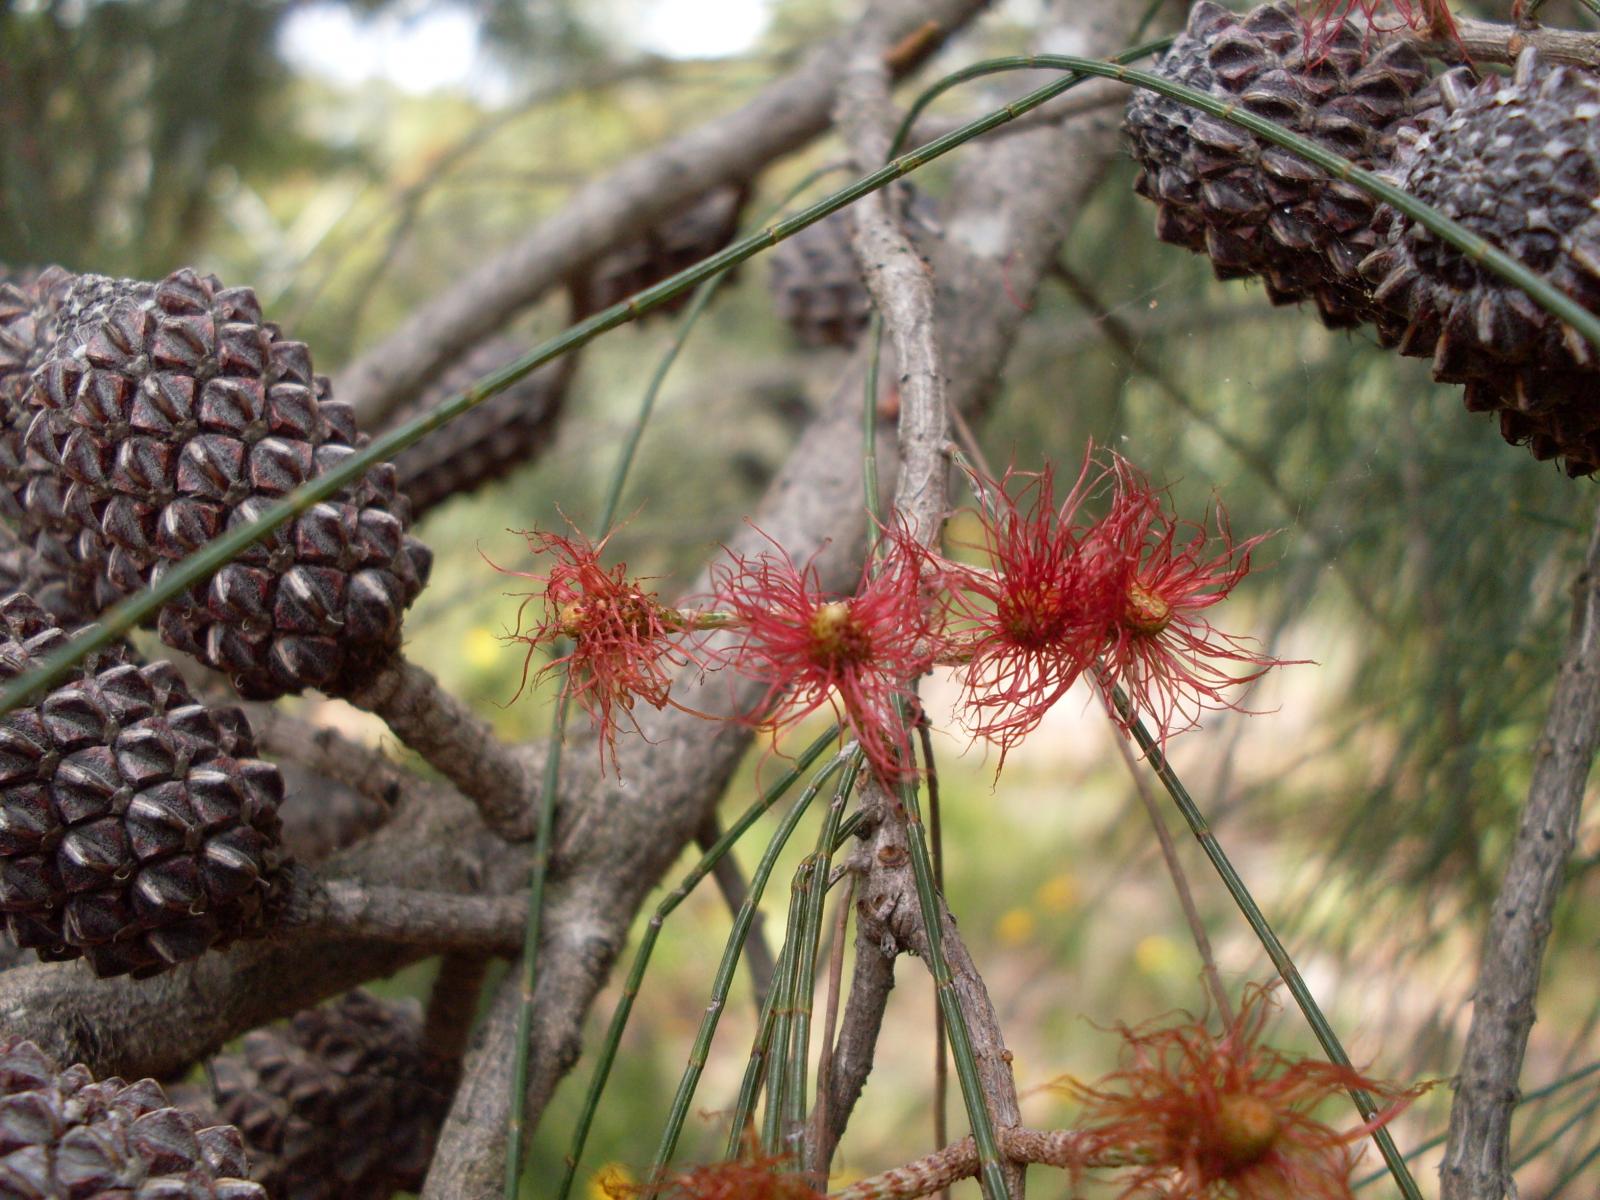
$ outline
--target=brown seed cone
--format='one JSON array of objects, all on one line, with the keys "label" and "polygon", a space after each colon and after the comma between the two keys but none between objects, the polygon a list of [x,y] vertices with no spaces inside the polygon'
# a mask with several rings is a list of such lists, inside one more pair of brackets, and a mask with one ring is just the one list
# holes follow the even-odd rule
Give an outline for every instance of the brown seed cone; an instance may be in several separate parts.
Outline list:
[{"label": "brown seed cone", "polygon": [[[740,216],[748,195],[747,186],[723,185],[699,197],[682,211],[651,228],[640,237],[603,257],[585,277],[571,281],[574,321],[608,307],[687,268],[726,247],[737,235]],[[686,293],[651,311],[655,314],[673,313],[686,306],[692,293]]]},{"label": "brown seed cone", "polygon": [[381,1200],[400,1190],[416,1190],[425,1174],[454,1083],[454,1069],[429,1061],[422,1050],[421,1023],[415,1007],[388,1003],[357,990],[328,1006],[299,1012],[288,1025],[247,1034],[240,1053],[213,1059],[214,1094],[204,1111],[238,1127],[253,1163],[253,1175],[276,1200]]},{"label": "brown seed cone", "polygon": [[[1600,214],[1593,203],[1600,192],[1600,79],[1575,68],[1545,65],[1530,47],[1519,58],[1513,78],[1489,76],[1476,83],[1462,70],[1440,79],[1441,106],[1400,141],[1388,178],[1527,266],[1587,310],[1600,314]],[[1570,476],[1588,475],[1600,468],[1600,351],[1520,291],[1402,214],[1385,209],[1381,246],[1361,264],[1379,300],[1392,315],[1392,337],[1403,354],[1431,358],[1435,379],[1464,384],[1467,409],[1498,412],[1504,438],[1528,445],[1537,459],[1561,457]]]},{"label": "brown seed cone", "polygon": [[[151,975],[239,937],[259,936],[271,926],[285,892],[276,813],[283,787],[275,766],[253,758],[254,746],[242,713],[196,704],[169,663],[139,664],[128,646],[119,643],[84,660],[71,679],[36,703],[0,717],[0,908],[12,939],[48,961],[84,957],[98,975]],[[19,676],[68,639],[52,618],[21,593],[0,600],[0,680]]]},{"label": "brown seed cone", "polygon": [[60,1071],[34,1044],[14,1038],[0,1039],[0,1196],[24,1200],[268,1200],[264,1188],[250,1180],[239,1131],[212,1123],[172,1106],[160,1085],[149,1079],[130,1084],[116,1077],[96,1082],[82,1064]]},{"label": "brown seed cone", "polygon": [[[1141,171],[1134,188],[1158,205],[1157,234],[1163,240],[1208,254],[1219,279],[1260,275],[1274,304],[1312,299],[1328,327],[1350,327],[1373,318],[1369,291],[1357,267],[1375,245],[1375,201],[1351,185],[1330,179],[1321,169],[1226,122],[1140,88],[1129,103],[1126,124]],[[1369,169],[1383,163],[1392,151],[1395,131],[1431,102],[1426,63],[1408,43],[1369,44],[1369,38],[1347,24],[1328,42],[1308,43],[1292,0],[1261,6],[1242,16],[1205,0],[1192,8],[1187,27],[1155,69],[1159,73],[1283,125]]]},{"label": "brown seed cone", "polygon": [[[852,346],[869,324],[873,306],[851,247],[851,215],[846,209],[803,229],[774,247],[768,256],[771,262],[770,286],[775,310],[804,346]],[[908,199],[905,208],[907,230],[914,244],[922,245],[936,236],[937,214],[932,204],[906,186],[896,190]]]},{"label": "brown seed cone", "polygon": [[[570,353],[550,363],[400,453],[394,460],[398,490],[408,498],[414,519],[452,496],[467,494],[502,477],[530,459],[553,439],[578,357]],[[444,372],[420,399],[392,420],[397,425],[416,417],[516,359],[525,348],[511,339],[496,339],[479,346]]]},{"label": "brown seed cone", "polygon": [[[19,418],[26,421],[21,463],[0,461],[0,472],[23,537],[43,559],[73,573],[102,608],[158,579],[163,570],[229,528],[248,522],[297,485],[337,464],[363,444],[348,407],[327,399],[326,381],[313,374],[308,349],[263,321],[253,293],[183,269],[154,285],[94,276],[76,276],[57,309],[57,342],[32,375]],[[159,613],[158,628],[165,641],[230,674],[242,695],[264,699],[312,686],[337,692],[357,686],[370,671],[388,662],[399,647],[402,614],[424,584],[431,556],[405,532],[408,514],[386,463],[249,550]]]}]

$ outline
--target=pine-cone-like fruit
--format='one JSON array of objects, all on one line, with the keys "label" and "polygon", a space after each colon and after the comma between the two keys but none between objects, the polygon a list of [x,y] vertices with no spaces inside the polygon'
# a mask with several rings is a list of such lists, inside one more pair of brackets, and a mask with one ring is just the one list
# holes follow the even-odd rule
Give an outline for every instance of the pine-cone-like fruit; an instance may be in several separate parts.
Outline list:
[{"label": "pine-cone-like fruit", "polygon": [[28,544],[20,540],[8,525],[0,523],[0,598],[15,592],[25,592],[67,629],[76,629],[95,620],[98,611],[81,606],[86,599],[82,588],[75,586],[76,575],[65,575],[58,565],[47,562]]},{"label": "pine-cone-like fruit", "polygon": [[[1600,81],[1578,68],[1544,65],[1531,47],[1520,55],[1513,78],[1489,75],[1476,84],[1462,71],[1440,79],[1441,105],[1419,129],[1401,140],[1389,178],[1516,259],[1591,312],[1600,312]],[[1362,264],[1379,300],[1398,318],[1398,346],[1403,354],[1432,358],[1435,379],[1464,384],[1467,409],[1498,412],[1503,436],[1512,443],[1526,443],[1539,460],[1560,456],[1573,477],[1600,470],[1600,353],[1575,331],[1520,291],[1404,215],[1388,209],[1382,245]]]},{"label": "pine-cone-like fruit", "polygon": [[[181,269],[157,284],[77,276],[58,305],[58,338],[26,390],[21,461],[0,451],[0,502],[41,557],[71,571],[99,609],[154,581],[164,569],[228,529],[249,521],[298,484],[333,467],[363,444],[348,406],[327,399],[325,380],[313,375],[309,350],[264,321],[252,291],[224,288],[216,278]],[[408,508],[395,489],[393,468],[384,464],[256,545],[159,613],[158,628],[165,642],[229,673],[243,695],[264,699],[310,687],[346,691],[388,660],[399,647],[402,614],[424,584],[431,557],[407,532]]]},{"label": "pine-cone-like fruit", "polygon": [[[1135,189],[1158,204],[1157,233],[1162,240],[1208,254],[1219,279],[1262,275],[1270,300],[1280,304],[1312,299],[1328,327],[1351,327],[1371,318],[1370,293],[1357,268],[1375,245],[1375,201],[1351,185],[1330,179],[1320,168],[1238,127],[1141,88],[1128,104],[1126,124],[1141,171]],[[1388,161],[1397,129],[1431,102],[1427,65],[1411,45],[1394,41],[1372,47],[1362,33],[1347,24],[1329,39],[1310,42],[1290,0],[1257,8],[1242,16],[1205,0],[1192,8],[1187,27],[1156,68],[1158,73],[1278,123],[1369,169]]]},{"label": "pine-cone-like fruit", "polygon": [[[700,197],[682,211],[651,228],[640,237],[605,255],[585,276],[572,282],[573,316],[577,320],[611,306],[626,297],[662,281],[726,247],[737,235],[740,216],[749,193],[746,186],[723,185]],[[678,311],[689,303],[690,291],[655,309],[651,314],[666,314]]]},{"label": "pine-cone-like fruit", "polygon": [[263,1187],[249,1180],[246,1159],[238,1130],[205,1122],[194,1114],[171,1106],[160,1084],[148,1079],[130,1084],[116,1077],[96,1082],[81,1063],[61,1072],[33,1043],[13,1038],[0,1039],[0,1194],[12,1200],[268,1200]]},{"label": "pine-cone-like fruit", "polygon": [[239,1128],[253,1164],[254,1176],[276,1200],[382,1200],[398,1190],[416,1190],[426,1172],[453,1087],[453,1071],[428,1060],[423,1051],[421,1023],[413,1007],[392,1004],[355,991],[329,1006],[299,1012],[288,1025],[247,1034],[240,1053],[212,1060],[216,1091],[211,1103],[218,1118]]},{"label": "pine-cone-like fruit", "polygon": [[[831,215],[779,243],[768,255],[771,262],[770,286],[775,310],[804,346],[852,346],[867,327],[872,313],[872,303],[851,247],[851,215],[845,210]],[[906,232],[919,248],[933,237],[937,222],[934,207],[907,186],[896,190],[905,198]]]},{"label": "pine-cone-like fruit", "polygon": [[[0,907],[13,940],[50,961],[83,956],[99,975],[151,975],[234,939],[266,932],[285,890],[276,811],[283,791],[276,767],[252,757],[255,745],[241,712],[196,704],[169,663],[140,666],[124,643],[86,658],[72,679],[36,703],[0,717]],[[50,617],[23,594],[0,600],[0,680],[18,676],[68,640]]]},{"label": "pine-cone-like fruit", "polygon": [[[578,357],[569,353],[531,373],[522,380],[403,451],[394,460],[399,491],[409,499],[414,520],[443,500],[473,491],[508,474],[548,444],[553,437]],[[412,419],[517,358],[525,348],[511,339],[496,339],[479,346],[444,372],[427,392],[392,421],[397,425]]]}]

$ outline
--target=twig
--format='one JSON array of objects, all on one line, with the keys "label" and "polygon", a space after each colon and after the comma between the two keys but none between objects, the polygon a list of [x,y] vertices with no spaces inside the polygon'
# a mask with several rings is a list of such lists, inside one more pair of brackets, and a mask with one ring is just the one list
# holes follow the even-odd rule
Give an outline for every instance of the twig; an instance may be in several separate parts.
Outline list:
[{"label": "twig", "polygon": [[357,691],[345,697],[349,702],[382,718],[399,739],[459,788],[478,808],[486,823],[508,841],[525,841],[535,834],[533,800],[539,792],[535,768],[523,755],[499,741],[489,724],[444,688],[428,671],[402,660],[383,669]]},{"label": "twig", "polygon": [[491,957],[472,951],[453,951],[442,956],[438,973],[430,990],[423,1031],[423,1045],[426,1053],[435,1060],[459,1065],[466,1048],[477,1013],[480,997]]},{"label": "twig", "polygon": [[804,1143],[807,1156],[806,1165],[816,1189],[826,1185],[827,1167],[819,1161],[819,1149],[828,1139],[828,1105],[832,1083],[835,1038],[837,1034],[846,931],[849,913],[854,901],[855,875],[847,874],[845,891],[836,903],[835,919],[832,931],[823,1034],[817,1072],[816,1097]]},{"label": "twig", "polygon": [[[930,722],[925,711],[919,704],[915,720],[926,778],[929,835],[931,843],[935,886],[942,895],[944,891],[942,825],[938,774],[933,751]],[[941,1147],[948,1142],[948,1115],[949,1066],[942,1008],[936,1002],[934,1006],[934,1071],[933,1118],[934,1144]],[[949,1200],[948,1187],[940,1190],[940,1200]]]},{"label": "twig", "polygon": [[[826,130],[833,94],[850,52],[860,43],[859,31],[853,30],[810,54],[801,66],[741,107],[630,161],[576,193],[563,210],[545,221],[522,243],[496,251],[484,265],[463,275],[460,282],[414,312],[400,327],[349,367],[336,382],[335,393],[353,406],[363,427],[378,428],[386,414],[413,396],[438,369],[500,327],[549,288],[593,262],[615,244],[717,184],[747,180],[773,160],[791,152]],[[892,62],[896,75],[909,71],[935,51],[948,33],[958,28],[983,7],[982,0],[931,0],[920,5],[873,5],[864,20],[878,26],[886,12],[892,13],[887,35],[891,41],[932,28],[934,36],[921,38]]]},{"label": "twig", "polygon": [[1574,843],[1585,787],[1600,740],[1600,517],[1598,513],[1583,569],[1574,585],[1574,615],[1548,716],[1536,747],[1528,798],[1485,939],[1471,1026],[1466,1040],[1441,1171],[1441,1200],[1499,1200],[1513,1190],[1509,1155],[1511,1115],[1518,1098],[1517,1084],[1533,1020],[1542,959],[1566,863]]},{"label": "twig", "polygon": [[814,1169],[826,1176],[831,1164],[833,1152],[844,1131],[871,1070],[888,998],[895,984],[894,970],[899,948],[892,935],[879,928],[867,930],[858,918],[866,901],[858,886],[854,891],[857,919],[853,974],[837,1040],[833,1047],[826,1120],[814,1150]]},{"label": "twig", "polygon": [[1231,1027],[1233,1023],[1232,1007],[1218,971],[1209,937],[1196,907],[1188,879],[1159,806],[1120,729],[1115,729],[1114,740],[1133,781],[1142,804],[1153,826],[1160,848],[1202,963],[1202,972],[1223,1028]]},{"label": "twig", "polygon": [[1522,27],[1486,21],[1457,15],[1455,21],[1461,43],[1436,39],[1427,34],[1406,32],[1396,35],[1413,42],[1426,53],[1453,62],[1460,61],[1463,48],[1473,61],[1505,64],[1513,62],[1525,47],[1533,45],[1547,60],[1592,68],[1600,66],[1600,34],[1535,26]]},{"label": "twig", "polygon": [[[969,1136],[928,1156],[860,1181],[828,1196],[828,1200],[911,1200],[932,1194],[978,1173],[979,1158],[973,1138]],[[1119,1159],[1088,1142],[1083,1134],[1072,1130],[1040,1131],[1015,1126],[999,1131],[1003,1151],[1012,1162],[1045,1164],[1071,1170],[1094,1167],[1123,1165]]]},{"label": "twig", "polygon": [[[752,919],[744,948],[744,956],[750,973],[754,1004],[758,1015],[764,1006],[772,985],[775,963],[773,955],[765,935],[765,914],[757,909]],[[711,869],[712,877],[730,913],[737,914],[748,896],[748,886],[737,861],[730,852],[719,857]],[[722,837],[720,824],[713,813],[697,832],[695,840],[701,851],[710,852]]]},{"label": "twig", "polygon": [[282,928],[302,936],[359,938],[441,949],[469,949],[509,955],[518,952],[527,899],[521,896],[483,897],[424,891],[394,886],[367,886],[346,880],[319,880],[309,872],[296,869],[293,895]]},{"label": "twig", "polygon": [[315,725],[269,705],[252,703],[248,709],[249,719],[261,750],[270,755],[295,761],[324,778],[347,787],[361,795],[389,807],[396,803],[404,786],[416,778],[380,751],[355,742],[332,729]]},{"label": "twig", "polygon": [[[864,935],[905,949],[928,961],[932,950],[912,867],[913,846],[906,816],[884,796],[881,820],[862,860],[867,870],[859,885],[858,923]],[[996,1131],[1019,1124],[1021,1117],[1008,1051],[986,988],[946,906],[939,897],[938,914],[943,955],[948,966],[952,989],[969,1034],[982,1097]],[[1006,1184],[1012,1195],[1021,1199],[1023,1174],[1014,1164],[1001,1164]]]}]

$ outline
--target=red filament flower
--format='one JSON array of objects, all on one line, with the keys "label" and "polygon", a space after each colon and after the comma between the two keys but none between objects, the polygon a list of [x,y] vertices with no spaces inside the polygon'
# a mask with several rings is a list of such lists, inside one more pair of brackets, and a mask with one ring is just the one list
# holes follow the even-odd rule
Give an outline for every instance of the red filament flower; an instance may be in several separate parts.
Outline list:
[{"label": "red filament flower", "polygon": [[731,614],[736,634],[732,644],[707,655],[767,689],[746,719],[775,731],[792,726],[827,702],[860,743],[867,759],[882,780],[893,784],[914,769],[899,704],[913,701],[908,682],[927,670],[935,653],[935,632],[910,540],[899,533],[885,533],[886,555],[867,568],[854,594],[842,595],[823,589],[814,560],[799,568],[780,546],[753,558],[736,556],[712,569],[714,606]]},{"label": "red filament flower", "polygon": [[[947,589],[954,653],[964,661],[963,698],[968,728],[1001,747],[1001,761],[1085,671],[1092,670],[1108,701],[1114,685],[1127,690],[1136,715],[1150,716],[1165,738],[1194,726],[1203,710],[1238,707],[1224,691],[1255,679],[1277,662],[1245,640],[1216,631],[1201,613],[1225,597],[1248,571],[1250,552],[1261,537],[1234,546],[1223,520],[1216,541],[1204,526],[1181,522],[1164,511],[1162,494],[1117,454],[1101,467],[1090,450],[1074,486],[1058,504],[1050,469],[1036,475],[1008,472],[1001,481],[976,480],[987,497],[983,547],[992,567],[977,568],[930,556]],[[1091,523],[1080,510],[1104,496],[1110,511]],[[1244,662],[1246,670],[1224,666]]]},{"label": "red filament flower", "polygon": [[1218,509],[1215,536],[1205,525],[1177,520],[1163,509],[1161,493],[1123,459],[1113,455],[1116,490],[1110,514],[1091,532],[1083,552],[1113,603],[1096,677],[1108,700],[1113,687],[1120,685],[1129,697],[1135,716],[1148,716],[1158,728],[1161,740],[1196,726],[1202,711],[1239,708],[1224,692],[1259,677],[1279,661],[1256,650],[1254,642],[1217,631],[1202,613],[1225,598],[1249,571],[1251,551],[1267,534],[1234,544],[1223,510]]},{"label": "red filament flower", "polygon": [[[583,708],[597,728],[602,763],[614,755],[619,716],[635,724],[631,712],[636,697],[659,709],[668,703],[672,671],[691,660],[683,647],[669,639],[684,628],[680,617],[627,575],[625,563],[605,569],[599,560],[609,537],[594,544],[576,530],[569,536],[534,530],[523,533],[533,554],[554,560],[547,572],[503,572],[543,583],[542,591],[526,594],[519,609],[517,631],[508,637],[529,646],[520,693],[536,650],[567,637],[571,648],[539,668],[536,679],[565,666],[564,692]],[[534,605],[537,619],[525,624]]]},{"label": "red filament flower", "polygon": [[1000,481],[978,480],[988,499],[982,548],[993,567],[985,570],[942,559],[934,560],[947,588],[953,652],[964,661],[962,680],[968,727],[1001,748],[1000,762],[1088,668],[1103,645],[1114,602],[1113,581],[1081,552],[1091,530],[1078,511],[1110,474],[1095,467],[1091,450],[1073,487],[1059,504],[1055,501],[1053,472],[1049,466],[1037,474],[1008,471]]},{"label": "red filament flower", "polygon": [[[1266,988],[1248,988],[1242,1010],[1219,1038],[1194,1019],[1175,1026],[1119,1027],[1125,1042],[1121,1068],[1092,1087],[1072,1082],[1065,1087],[1086,1104],[1081,1126],[1103,1152],[1114,1152],[1136,1163],[1121,1195],[1183,1200],[1351,1200],[1350,1175],[1357,1157],[1351,1146],[1394,1118],[1425,1088],[1403,1089],[1367,1078],[1349,1067],[1286,1056],[1261,1043],[1261,1032],[1272,1007]],[[1372,1120],[1339,1131],[1311,1115],[1322,1102],[1352,1089],[1363,1089],[1386,1105]]]}]

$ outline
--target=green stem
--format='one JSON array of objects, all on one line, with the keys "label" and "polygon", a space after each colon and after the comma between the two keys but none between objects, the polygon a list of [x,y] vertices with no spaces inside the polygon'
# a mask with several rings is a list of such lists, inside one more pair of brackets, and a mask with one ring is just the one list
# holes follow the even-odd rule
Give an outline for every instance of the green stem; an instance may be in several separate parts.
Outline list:
[{"label": "green stem", "polygon": [[556,1200],[567,1200],[580,1165],[588,1135],[642,981],[667,916],[677,908],[763,814],[767,812],[812,765],[837,736],[836,726],[815,740],[799,756],[792,767],[751,805],[726,831],[655,909],[635,955],[626,981],[598,1055],[584,1103],[577,1120]]},{"label": "green stem", "polygon": [[521,958],[516,1048],[509,1109],[504,1187],[504,1200],[517,1200],[522,1168],[523,1130],[530,1051],[534,994],[537,982],[537,954],[542,922],[542,908],[554,823],[555,799],[570,698],[565,689],[565,671],[558,672],[563,688],[554,711],[546,761],[531,872],[530,891]]},{"label": "green stem", "polygon": [[844,749],[817,774],[783,819],[751,878],[748,895],[737,913],[712,985],[712,994],[667,1118],[666,1126],[650,1174],[651,1181],[659,1180],[673,1154],[709,1051],[750,925],[778,856],[809,806],[828,779],[845,766],[858,747],[853,743]]},{"label": "green stem", "polygon": [[859,750],[837,788],[820,831],[812,857],[813,865],[798,927],[790,930],[789,936],[798,941],[792,1006],[793,1014],[790,1035],[789,1074],[785,1104],[784,1125],[786,1135],[796,1135],[803,1131],[806,1115],[809,1044],[816,978],[816,964],[833,853],[844,809],[853,793],[862,762]]},{"label": "green stem", "polygon": [[[1263,946],[1331,1062],[1353,1071],[1351,1061],[1283,945],[1209,827],[1207,819],[1170,766],[1161,749],[1134,712],[1124,691],[1114,686],[1110,694],[1115,708],[1193,832],[1233,899]],[[1379,1126],[1371,1135],[1406,1200],[1422,1200],[1421,1194],[1387,1128]],[[1362,1117],[1370,1122],[1380,1110],[1364,1089],[1353,1088],[1348,1091]]]},{"label": "green stem", "polygon": [[769,1054],[768,1086],[762,1129],[762,1146],[765,1153],[775,1157],[783,1154],[783,1115],[792,1077],[787,1055],[796,1008],[794,993],[799,977],[798,961],[802,940],[798,935],[803,915],[803,898],[816,862],[809,855],[797,868],[792,882],[785,923],[786,933],[784,950],[789,962],[789,969],[780,1004],[775,1011]]},{"label": "green stem", "polygon": [[725,1157],[731,1159],[737,1158],[746,1145],[745,1132],[752,1123],[755,1105],[766,1073],[774,1034],[779,997],[787,993],[793,968],[791,945],[786,942],[780,953],[774,974],[774,983],[765,1003],[732,1115],[729,1137]]},{"label": "green stem", "polygon": [[901,801],[905,810],[909,851],[928,947],[928,967],[931,973],[979,1157],[979,1177],[987,1200],[1009,1200],[1010,1194],[1003,1171],[1001,1153],[979,1073],[966,1016],[960,1004],[943,947],[941,908],[914,785],[908,784],[901,787]]}]

